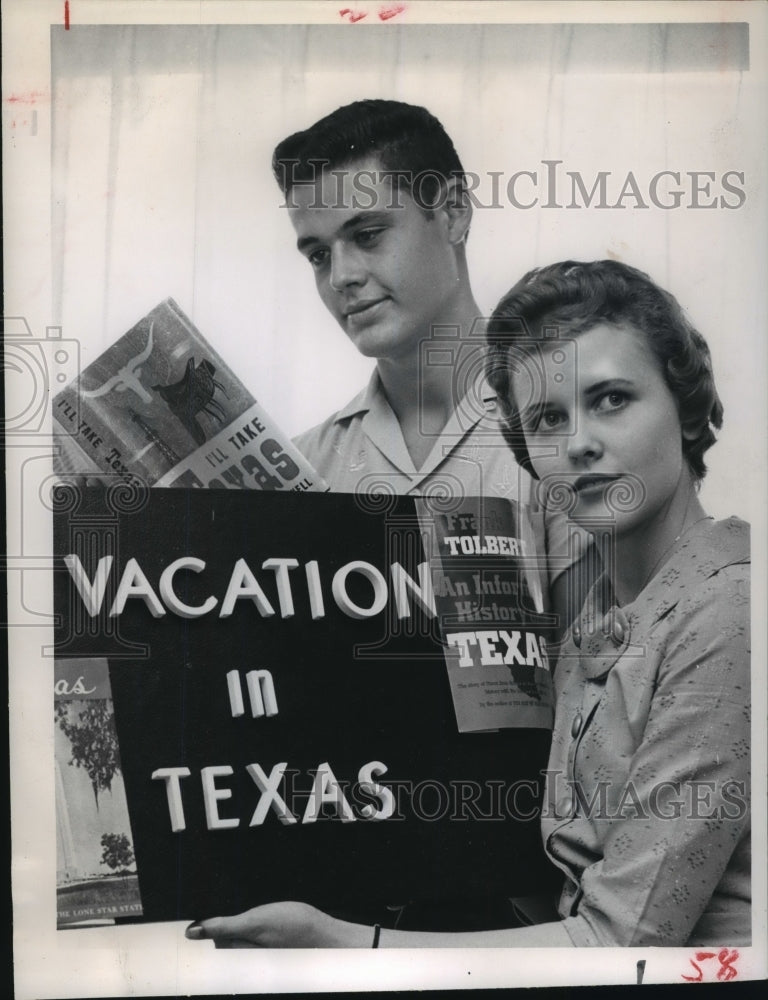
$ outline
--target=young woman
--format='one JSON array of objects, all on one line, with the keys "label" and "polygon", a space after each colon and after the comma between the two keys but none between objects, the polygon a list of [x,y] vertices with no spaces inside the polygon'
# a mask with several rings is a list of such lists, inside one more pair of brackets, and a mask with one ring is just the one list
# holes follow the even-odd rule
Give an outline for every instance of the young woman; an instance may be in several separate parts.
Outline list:
[{"label": "young woman", "polygon": [[673,298],[636,269],[611,261],[556,264],[527,274],[500,303],[489,326],[490,378],[505,406],[506,435],[519,461],[536,476],[549,498],[567,507],[571,520],[592,534],[604,572],[563,642],[555,675],[557,706],[542,828],[546,851],[564,875],[557,921],[503,930],[453,934],[382,929],[340,921],[301,903],[277,903],[191,925],[188,937],[213,939],[219,946],[310,947],[743,945],[750,942],[749,723],[749,526],[736,518],[715,522],[704,512],[696,491],[706,471],[703,458],[723,417],[706,345]]}]

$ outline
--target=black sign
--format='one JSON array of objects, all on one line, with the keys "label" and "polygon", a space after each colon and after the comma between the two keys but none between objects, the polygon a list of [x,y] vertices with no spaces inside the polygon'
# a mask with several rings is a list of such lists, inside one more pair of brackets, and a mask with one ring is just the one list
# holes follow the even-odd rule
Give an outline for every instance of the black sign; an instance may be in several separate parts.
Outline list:
[{"label": "black sign", "polygon": [[459,734],[444,658],[438,619],[431,608],[423,535],[412,499],[344,495],[170,490],[124,491],[63,495],[55,519],[57,656],[108,658],[122,773],[127,793],[144,920],[193,919],[280,899],[305,900],[322,906],[457,899],[537,892],[551,876],[540,846],[539,798],[551,734],[543,727]]}]

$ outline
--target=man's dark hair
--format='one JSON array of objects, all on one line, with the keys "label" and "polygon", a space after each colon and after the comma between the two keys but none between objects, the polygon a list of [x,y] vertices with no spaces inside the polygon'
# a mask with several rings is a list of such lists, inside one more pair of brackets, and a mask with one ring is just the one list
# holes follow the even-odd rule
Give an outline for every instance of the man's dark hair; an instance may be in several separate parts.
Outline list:
[{"label": "man's dark hair", "polygon": [[377,156],[384,172],[392,172],[395,183],[407,190],[421,208],[428,210],[437,207],[449,181],[457,177],[463,187],[464,170],[453,143],[436,117],[422,107],[389,100],[370,99],[355,102],[337,109],[308,128],[284,139],[275,149],[272,162],[273,173],[286,198],[295,184],[314,182],[323,169],[341,169],[365,157]]},{"label": "man's dark hair", "polygon": [[696,435],[682,438],[683,454],[697,482],[705,477],[704,453],[716,440],[713,430],[722,426],[723,408],[715,387],[710,351],[702,335],[689,322],[675,298],[655,284],[646,274],[623,263],[607,260],[592,262],[566,261],[530,271],[501,299],[486,329],[489,347],[488,378],[499,397],[505,418],[504,433],[519,463],[535,476],[512,390],[513,357],[542,343],[555,329],[559,337],[575,336],[602,324],[617,326],[627,324],[644,334],[677,405],[682,428]]}]

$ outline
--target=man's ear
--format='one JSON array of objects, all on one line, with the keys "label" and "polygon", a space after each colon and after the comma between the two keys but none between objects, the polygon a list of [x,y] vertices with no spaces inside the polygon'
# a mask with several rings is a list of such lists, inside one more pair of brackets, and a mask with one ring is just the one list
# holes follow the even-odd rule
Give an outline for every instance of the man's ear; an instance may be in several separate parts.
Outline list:
[{"label": "man's ear", "polygon": [[440,210],[445,213],[449,241],[456,246],[466,241],[472,218],[472,206],[468,196],[462,179],[458,177],[453,177],[447,182],[444,194],[443,203]]}]

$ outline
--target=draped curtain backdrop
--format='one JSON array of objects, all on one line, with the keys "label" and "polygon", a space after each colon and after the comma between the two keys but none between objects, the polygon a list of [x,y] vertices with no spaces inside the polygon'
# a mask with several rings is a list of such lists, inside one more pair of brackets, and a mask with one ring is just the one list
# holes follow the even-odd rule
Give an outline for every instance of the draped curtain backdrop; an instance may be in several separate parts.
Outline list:
[{"label": "draped curtain backdrop", "polygon": [[[469,241],[470,267],[478,300],[485,313],[526,269],[560,259],[613,256],[646,270],[677,296],[711,344],[728,420],[722,443],[712,454],[713,481],[705,500],[715,513],[749,516],[751,461],[749,440],[763,363],[765,261],[757,252],[765,203],[764,179],[757,170],[765,131],[753,112],[747,24],[207,26],[77,26],[52,29],[53,145],[52,236],[52,321],[80,340],[84,366],[161,299],[173,296],[288,433],[298,433],[346,402],[364,382],[371,363],[357,356],[317,298],[310,268],[295,250],[293,232],[270,171],[271,150],[280,139],[344,103],[365,97],[393,98],[424,105],[441,118],[467,169],[480,176],[477,197],[486,206],[493,201],[492,171],[500,176],[500,206],[477,208]],[[608,204],[615,203],[631,170],[648,209],[626,196],[622,208],[570,208],[572,173],[578,173],[589,192],[600,172],[607,172]],[[746,201],[739,207],[692,208],[690,170],[715,173],[706,202],[724,195],[733,206],[738,199],[721,185],[727,171],[743,173]],[[665,210],[648,202],[649,182],[664,170],[681,172],[682,207]],[[559,160],[558,207],[544,208],[546,161]],[[520,178],[514,191],[522,204],[539,195],[538,207],[516,208],[506,195],[506,182],[519,170],[537,174]],[[668,180],[658,188],[662,197],[677,185]]]}]

